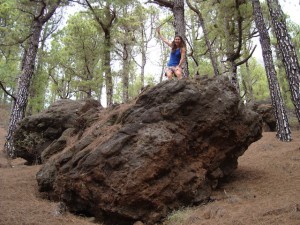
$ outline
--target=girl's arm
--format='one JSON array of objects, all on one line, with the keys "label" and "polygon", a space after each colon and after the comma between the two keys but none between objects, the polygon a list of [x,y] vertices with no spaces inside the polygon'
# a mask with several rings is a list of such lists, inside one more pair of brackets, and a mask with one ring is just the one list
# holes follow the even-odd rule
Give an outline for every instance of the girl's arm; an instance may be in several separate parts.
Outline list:
[{"label": "girl's arm", "polygon": [[159,34],[159,36],[163,41],[164,42],[170,47],[172,47],[172,43],[167,39],[160,33],[160,27],[159,27],[156,29],[158,34]]},{"label": "girl's arm", "polygon": [[180,51],[181,53],[181,57],[180,61],[178,65],[179,67],[183,67],[182,66],[185,60],[186,50],[187,49],[183,47],[183,49],[182,47]]}]

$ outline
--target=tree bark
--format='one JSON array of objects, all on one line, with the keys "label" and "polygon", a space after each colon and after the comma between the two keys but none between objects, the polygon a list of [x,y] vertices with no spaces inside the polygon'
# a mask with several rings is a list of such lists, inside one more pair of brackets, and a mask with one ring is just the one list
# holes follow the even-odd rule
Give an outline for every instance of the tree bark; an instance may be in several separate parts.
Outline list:
[{"label": "tree bark", "polygon": [[277,78],[275,67],[273,62],[272,53],[270,42],[270,38],[262,14],[259,0],[252,0],[253,13],[254,15],[256,26],[259,32],[260,36],[260,40],[265,68],[268,80],[271,98],[272,104],[274,111],[274,115],[276,119],[277,138],[283,141],[291,141],[291,134],[289,124],[281,94]]},{"label": "tree bark", "polygon": [[129,52],[131,51],[130,48],[131,48],[129,44],[123,43],[122,61],[123,66],[122,73],[122,99],[123,103],[124,103],[128,102],[129,98],[129,69],[130,61]]},{"label": "tree bark", "polygon": [[105,32],[105,37],[104,44],[105,42],[104,59],[104,69],[105,77],[106,93],[107,103],[107,107],[110,107],[113,103],[112,96],[113,98],[113,84],[112,79],[111,64],[110,66],[111,60],[111,43],[110,30]]},{"label": "tree bark", "polygon": [[147,45],[146,38],[147,40],[146,36],[145,38],[146,32],[144,29],[144,25],[142,25],[142,33],[141,38],[142,38],[141,55],[142,59],[141,60],[141,87],[144,88],[145,84],[145,68],[147,60],[146,53],[147,49]]},{"label": "tree bark", "polygon": [[31,35],[28,41],[28,46],[26,50],[26,54],[24,54],[22,70],[18,80],[17,87],[17,91],[15,97],[15,101],[12,108],[8,129],[8,133],[6,137],[6,141],[4,146],[4,150],[8,156],[13,158],[15,149],[13,143],[14,142],[13,135],[17,127],[17,123],[24,118],[26,108],[28,101],[29,91],[32,78],[34,71],[39,42],[43,26],[52,16],[60,4],[61,0],[59,0],[49,8],[44,2],[40,6],[38,1],[36,4],[37,9],[36,11],[36,16],[33,17],[31,28]]},{"label": "tree bark", "polygon": [[271,17],[272,23],[282,57],[286,73],[289,83],[293,104],[294,104],[299,124],[300,122],[300,68],[297,55],[293,44],[290,36],[288,32],[284,15],[278,0],[267,0],[267,5],[268,3],[269,10]]}]

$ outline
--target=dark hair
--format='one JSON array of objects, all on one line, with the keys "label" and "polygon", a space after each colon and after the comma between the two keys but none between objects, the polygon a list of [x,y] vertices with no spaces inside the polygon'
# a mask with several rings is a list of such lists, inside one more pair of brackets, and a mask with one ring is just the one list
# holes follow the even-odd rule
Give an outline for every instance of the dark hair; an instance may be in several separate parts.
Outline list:
[{"label": "dark hair", "polygon": [[181,48],[186,47],[186,44],[183,38],[179,35],[175,35],[174,40],[172,42],[172,52],[176,51],[177,46],[176,46],[175,42],[175,38],[178,37],[180,38],[181,42],[180,41],[180,46],[179,47]]}]

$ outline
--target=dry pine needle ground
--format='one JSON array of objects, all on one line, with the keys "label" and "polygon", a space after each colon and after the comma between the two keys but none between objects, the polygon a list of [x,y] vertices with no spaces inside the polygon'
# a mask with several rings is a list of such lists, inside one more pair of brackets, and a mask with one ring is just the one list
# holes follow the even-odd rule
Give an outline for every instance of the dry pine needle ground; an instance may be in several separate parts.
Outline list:
[{"label": "dry pine needle ground", "polygon": [[[300,225],[300,131],[293,131],[293,141],[286,143],[278,141],[275,137],[275,133],[269,132],[265,132],[262,139],[252,144],[242,157],[240,157],[238,168],[231,177],[214,192],[212,197],[214,201],[208,204],[197,207],[183,209],[172,214],[165,220],[164,225],[250,225],[258,224],[261,225]],[[25,166],[22,159],[11,160],[11,167],[1,150],[0,157],[0,225],[41,225],[78,224],[82,225],[93,224],[93,218],[86,218],[75,216],[66,212],[61,212],[61,206],[59,203],[43,200],[37,190],[37,184],[35,179],[35,175],[40,166]],[[0,128],[0,145],[3,146],[6,133],[4,129]]]}]

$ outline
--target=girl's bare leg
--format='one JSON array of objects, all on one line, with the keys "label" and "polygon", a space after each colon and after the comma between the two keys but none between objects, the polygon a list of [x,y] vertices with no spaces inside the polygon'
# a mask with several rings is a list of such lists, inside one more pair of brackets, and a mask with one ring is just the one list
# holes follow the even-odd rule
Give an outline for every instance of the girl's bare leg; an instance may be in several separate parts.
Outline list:
[{"label": "girl's bare leg", "polygon": [[173,71],[169,69],[168,70],[167,68],[166,73],[168,80],[172,80],[173,76]]},{"label": "girl's bare leg", "polygon": [[180,67],[176,67],[175,73],[178,79],[178,80],[182,79],[182,68]]}]

